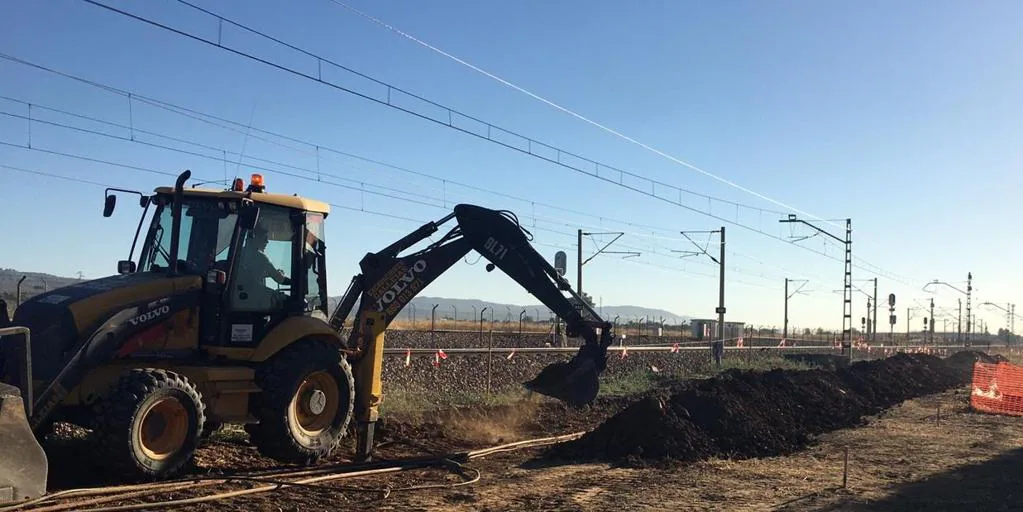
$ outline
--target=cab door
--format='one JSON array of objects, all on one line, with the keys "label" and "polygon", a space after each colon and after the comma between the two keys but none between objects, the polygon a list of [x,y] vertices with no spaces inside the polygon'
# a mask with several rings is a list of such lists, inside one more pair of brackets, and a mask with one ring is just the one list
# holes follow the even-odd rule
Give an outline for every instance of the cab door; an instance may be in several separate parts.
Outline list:
[{"label": "cab door", "polygon": [[253,349],[278,324],[291,314],[300,314],[302,307],[302,286],[296,285],[304,279],[299,265],[303,217],[299,212],[273,205],[261,204],[258,219],[254,228],[242,230],[233,255],[232,268],[223,297],[225,305],[219,346]]}]

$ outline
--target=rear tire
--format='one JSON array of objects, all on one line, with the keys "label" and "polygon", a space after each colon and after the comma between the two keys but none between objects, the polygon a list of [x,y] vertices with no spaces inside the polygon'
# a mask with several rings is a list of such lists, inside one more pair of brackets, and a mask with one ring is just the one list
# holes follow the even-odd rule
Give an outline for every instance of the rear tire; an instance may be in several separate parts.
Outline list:
[{"label": "rear tire", "polygon": [[97,414],[97,446],[101,458],[115,470],[134,480],[153,480],[176,475],[192,460],[200,439],[205,421],[205,408],[199,391],[186,377],[170,371],[154,369],[133,369],[124,373],[111,393],[100,402]]},{"label": "rear tire", "polygon": [[355,388],[351,368],[336,345],[321,341],[308,339],[299,341],[281,351],[257,370],[256,380],[262,391],[253,401],[253,411],[259,423],[245,426],[252,442],[262,454],[281,462],[307,464],[315,462],[332,453],[346,434],[354,406]]}]

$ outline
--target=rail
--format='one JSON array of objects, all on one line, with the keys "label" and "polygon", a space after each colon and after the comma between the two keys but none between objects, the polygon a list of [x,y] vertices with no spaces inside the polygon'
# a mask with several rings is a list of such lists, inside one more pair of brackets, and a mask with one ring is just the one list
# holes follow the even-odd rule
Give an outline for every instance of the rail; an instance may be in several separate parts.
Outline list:
[{"label": "rail", "polygon": [[[461,355],[469,355],[493,353],[509,353],[513,352],[521,354],[540,353],[574,353],[578,351],[579,347],[494,347],[492,348],[443,348],[444,354]],[[608,347],[608,352],[619,353],[625,350],[629,352],[670,352],[693,351],[709,351],[709,346],[682,346],[674,347],[670,346],[639,345],[635,346],[616,346]],[[726,351],[808,351],[816,351],[841,352],[841,348],[829,345],[779,346],[725,347]],[[895,349],[899,351],[916,350],[914,351],[981,348],[977,346],[955,345],[888,345],[884,346],[872,346],[871,349]],[[432,354],[437,352],[439,348],[400,348],[390,347],[384,349],[385,355]],[[853,347],[853,350],[863,351],[865,348]]]}]

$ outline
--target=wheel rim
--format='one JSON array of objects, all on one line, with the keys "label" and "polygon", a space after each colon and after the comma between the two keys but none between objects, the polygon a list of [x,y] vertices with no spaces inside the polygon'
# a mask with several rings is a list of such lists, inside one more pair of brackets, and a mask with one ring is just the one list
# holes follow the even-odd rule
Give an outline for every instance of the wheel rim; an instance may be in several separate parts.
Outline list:
[{"label": "wheel rim", "polygon": [[188,433],[188,413],[184,405],[178,399],[167,397],[158,400],[152,404],[143,412],[141,426],[139,430],[139,443],[146,456],[156,460],[164,460],[179,451],[184,444]]},{"label": "wheel rim", "polygon": [[325,371],[318,371],[308,375],[299,386],[291,402],[291,409],[297,428],[306,435],[313,436],[318,434],[331,425],[338,411],[340,402],[340,392],[333,376]]}]

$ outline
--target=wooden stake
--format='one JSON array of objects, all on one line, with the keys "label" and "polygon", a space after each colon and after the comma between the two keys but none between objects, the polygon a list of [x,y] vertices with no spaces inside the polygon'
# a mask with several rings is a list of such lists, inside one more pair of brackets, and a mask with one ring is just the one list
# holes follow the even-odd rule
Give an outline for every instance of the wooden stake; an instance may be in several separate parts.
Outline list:
[{"label": "wooden stake", "polygon": [[848,463],[849,451],[848,446],[844,446],[844,453],[843,476],[843,480],[842,487],[847,489],[848,471]]}]

